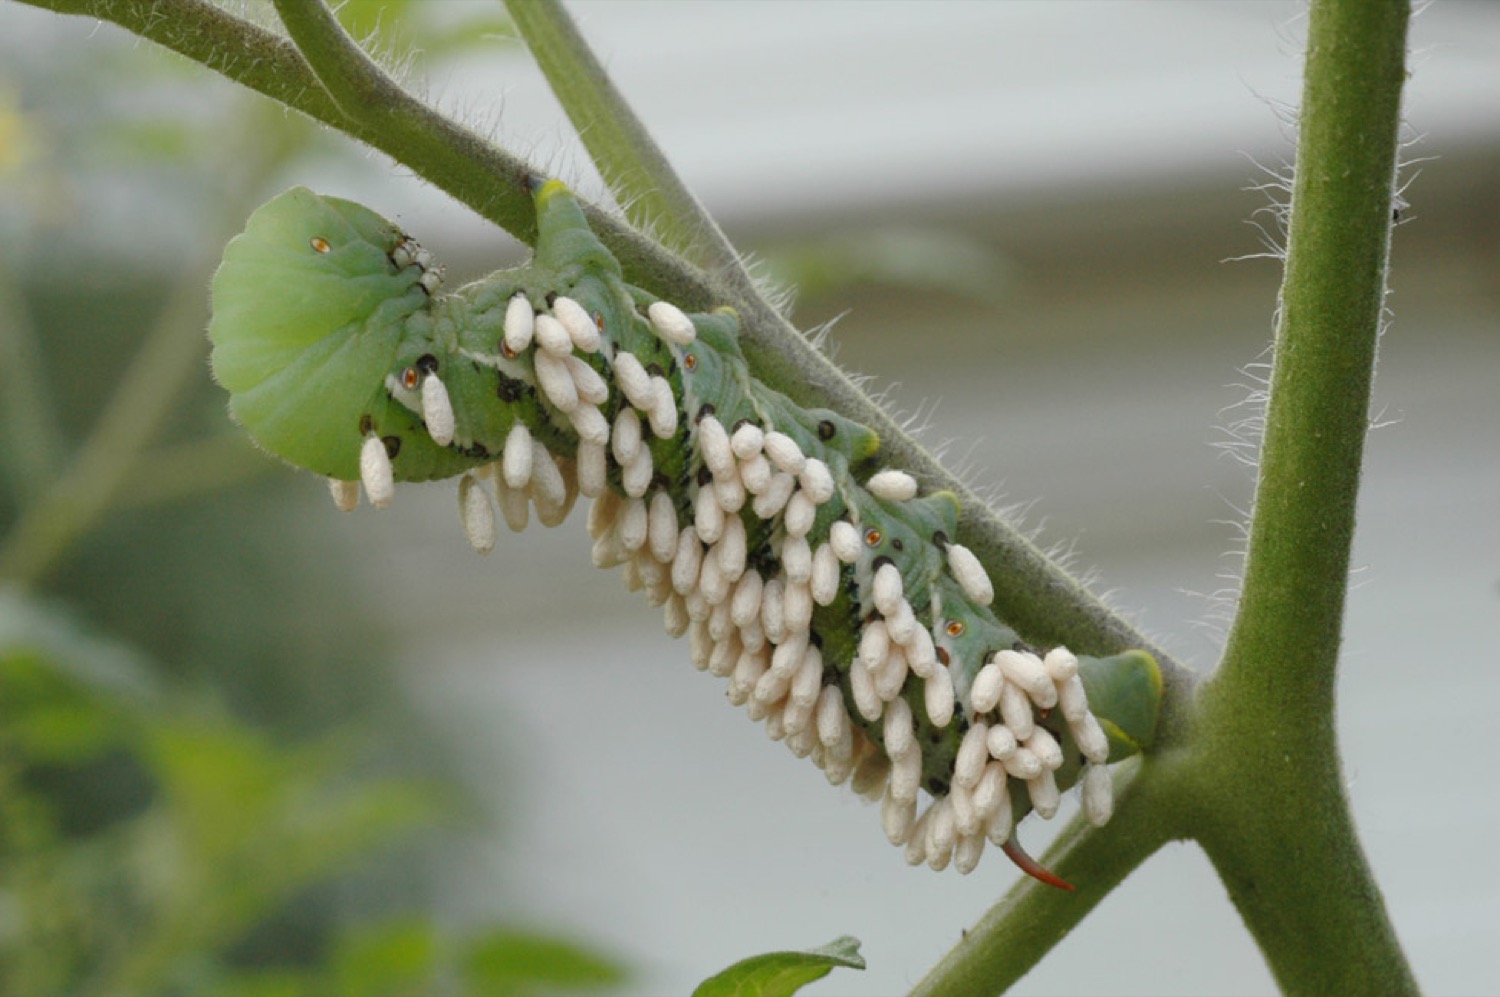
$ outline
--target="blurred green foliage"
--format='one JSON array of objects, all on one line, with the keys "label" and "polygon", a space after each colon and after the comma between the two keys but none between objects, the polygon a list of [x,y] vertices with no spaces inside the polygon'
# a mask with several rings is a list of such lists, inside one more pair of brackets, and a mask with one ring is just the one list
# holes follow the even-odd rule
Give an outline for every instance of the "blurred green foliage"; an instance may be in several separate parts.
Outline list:
[{"label": "blurred green foliage", "polygon": [[[449,19],[422,0],[346,0],[334,10],[346,31],[368,48],[401,51],[413,45],[418,46],[426,59],[448,56],[465,50],[493,45],[497,41],[519,41],[519,35],[501,4],[469,4],[458,19]],[[423,15],[419,17],[413,13],[420,9]]]},{"label": "blurred green foliage", "polygon": [[341,731],[303,742],[281,743],[214,710],[155,694],[139,656],[83,633],[58,610],[11,593],[0,595],[0,869],[0,992],[17,995],[79,993],[348,994],[521,994],[613,984],[623,976],[617,965],[569,942],[528,932],[493,930],[455,939],[417,915],[338,928],[309,964],[257,966],[240,944],[285,906],[352,863],[385,855],[445,809],[444,794],[431,782],[359,773],[361,738]]}]

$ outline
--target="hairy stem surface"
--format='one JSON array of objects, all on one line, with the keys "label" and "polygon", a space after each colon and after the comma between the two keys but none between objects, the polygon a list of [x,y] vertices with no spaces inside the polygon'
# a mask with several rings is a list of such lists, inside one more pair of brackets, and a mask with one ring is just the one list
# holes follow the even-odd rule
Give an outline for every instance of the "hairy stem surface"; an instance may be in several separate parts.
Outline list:
[{"label": "hairy stem surface", "polygon": [[719,228],[683,183],[665,156],[617,89],[558,0],[507,0],[507,9],[595,163],[629,219],[637,227],[652,232],[669,247],[700,266],[733,277],[747,289],[751,286],[735,251]]},{"label": "hairy stem surface", "polygon": [[1132,872],[1175,835],[1163,816],[1171,812],[1171,800],[1160,798],[1161,781],[1154,770],[1156,760],[1124,762],[1115,773],[1117,810],[1105,830],[1091,828],[1080,816],[1064,829],[1041,859],[1043,865],[1077,887],[1077,892],[1068,893],[1023,876],[911,990],[912,997],[986,997],[1003,992],[1024,976]]},{"label": "hairy stem surface", "polygon": [[1191,825],[1285,991],[1306,993],[1404,993],[1416,988],[1360,847],[1346,798],[1334,723],[1335,677],[1373,366],[1385,292],[1408,8],[1406,0],[1320,0],[1311,6],[1303,103],[1286,269],[1242,599],[1221,668],[1204,690],[1196,749],[1202,754]]}]

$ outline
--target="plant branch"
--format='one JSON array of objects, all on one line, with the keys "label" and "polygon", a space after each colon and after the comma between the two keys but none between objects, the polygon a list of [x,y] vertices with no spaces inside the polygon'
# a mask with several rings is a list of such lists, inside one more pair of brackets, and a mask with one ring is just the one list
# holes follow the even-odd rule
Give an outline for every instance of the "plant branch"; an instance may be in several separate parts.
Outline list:
[{"label": "plant branch", "polygon": [[84,530],[91,526],[108,506],[133,466],[134,460],[161,426],[177,397],[178,390],[201,364],[207,347],[202,335],[203,291],[208,276],[206,272],[180,282],[163,315],[128,366],[87,439],[62,475],[29,507],[0,544],[0,579],[28,587],[45,574]]},{"label": "plant branch", "polygon": [[733,246],[683,182],[616,87],[558,0],[506,0],[506,8],[577,132],[629,220],[640,230],[650,231],[668,247],[702,267],[751,290],[753,286]]},{"label": "plant branch", "polygon": [[1200,754],[1192,827],[1284,990],[1311,993],[1414,993],[1413,980],[1360,847],[1344,790],[1334,720],[1336,668],[1372,375],[1386,283],[1408,8],[1406,0],[1314,0],[1310,12],[1302,113],[1285,277],[1242,599],[1221,668],[1204,689],[1194,747]]},{"label": "plant branch", "polygon": [[1307,699],[1309,712],[1332,712],[1335,661],[1339,643],[1374,362],[1385,291],[1404,51],[1406,0],[1320,0],[1313,4],[1288,247],[1267,412],[1240,605],[1219,682],[1274,681],[1288,698]]},{"label": "plant branch", "polygon": [[1030,970],[1120,883],[1165,843],[1178,835],[1168,822],[1174,808],[1160,796],[1163,783],[1155,771],[1140,771],[1157,766],[1156,760],[1123,762],[1114,773],[1117,798],[1116,812],[1106,829],[1090,827],[1080,814],[1063,830],[1041,860],[1044,865],[1078,887],[1070,894],[1027,877],[1019,878],[1001,901],[989,910],[911,991],[911,997],[989,997],[1003,992]]},{"label": "plant branch", "polygon": [[341,114],[332,124],[390,154],[522,240],[534,242],[534,215],[525,178],[534,171],[525,161],[500,149],[413,98],[383,71],[349,37],[323,0],[275,0],[276,9],[295,45]]},{"label": "plant branch", "polygon": [[0,447],[0,473],[17,508],[24,509],[33,503],[54,478],[64,446],[64,437],[49,385],[43,352],[17,277],[20,268],[0,260],[0,369],[5,371],[6,388],[0,399],[0,419],[4,419],[4,445]]}]

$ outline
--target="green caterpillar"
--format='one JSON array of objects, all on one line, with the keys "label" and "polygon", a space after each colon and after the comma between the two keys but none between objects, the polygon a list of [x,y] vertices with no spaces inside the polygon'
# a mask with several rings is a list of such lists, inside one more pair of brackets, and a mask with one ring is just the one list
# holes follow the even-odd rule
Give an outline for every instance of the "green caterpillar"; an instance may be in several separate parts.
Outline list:
[{"label": "green caterpillar", "polygon": [[730,309],[690,315],[623,281],[619,264],[591,231],[575,199],[560,182],[534,184],[539,235],[533,260],[443,295],[430,255],[390,223],[357,204],[294,188],[255,211],[213,279],[212,364],[234,416],[271,453],[329,478],[341,509],[356,506],[361,482],[372,506],[390,502],[395,483],[459,476],[460,515],[471,543],[483,553],[496,542],[495,503],[513,530],[525,527],[531,507],[545,525],[561,522],[579,494],[594,499],[589,518],[596,565],[624,567],[628,583],[664,609],[669,632],[689,635],[694,666],[728,680],[728,698],[837,783],[881,801],[883,829],[912,862],[972,871],[990,840],[1034,876],[1067,886],[1031,861],[1015,842],[1014,822],[1030,810],[1052,817],[1062,789],[1080,781],[1088,819],[1102,825],[1112,808],[1107,764],[1149,743],[1161,680],[1155,661],[1140,650],[1102,660],[1031,648],[991,613],[992,584],[973,554],[955,541],[958,505],[952,493],[921,494],[910,474],[876,467],[877,435],[829,410],[803,408],[754,379],[738,346],[738,316]]}]

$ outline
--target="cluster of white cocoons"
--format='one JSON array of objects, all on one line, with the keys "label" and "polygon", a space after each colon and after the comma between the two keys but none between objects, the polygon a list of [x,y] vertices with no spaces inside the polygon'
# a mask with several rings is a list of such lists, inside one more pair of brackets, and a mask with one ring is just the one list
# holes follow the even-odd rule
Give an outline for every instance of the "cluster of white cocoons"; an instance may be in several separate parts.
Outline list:
[{"label": "cluster of white cocoons", "polygon": [[[610,388],[576,353],[596,353],[601,341],[594,320],[573,300],[558,295],[541,315],[522,294],[510,301],[504,324],[504,349],[511,357],[532,348],[538,390],[571,420],[581,442],[574,460],[557,460],[519,423],[511,430],[499,460],[460,479],[461,518],[470,543],[483,553],[495,544],[495,515],[479,479],[491,479],[506,524],[522,530],[532,503],[545,526],[561,522],[578,494],[593,498],[588,523],[597,567],[622,567],[627,586],[664,610],[668,633],[689,636],[693,666],[728,681],[727,697],[799,757],[809,757],[835,786],[848,782],[856,792],[881,802],[882,827],[911,863],[973,871],[988,841],[1002,846],[1012,837],[1011,779],[1024,783],[1035,811],[1046,819],[1058,810],[1062,746],[1035,718],[1035,711],[1059,711],[1086,762],[1081,782],[1085,814],[1096,824],[1107,822],[1112,808],[1107,739],[1088,705],[1076,658],[1061,646],[1044,655],[1004,649],[983,665],[968,688],[968,725],[946,792],[918,811],[924,760],[911,707],[901,693],[912,676],[922,684],[926,721],[945,729],[958,709],[953,675],[936,650],[930,620],[919,619],[904,594],[901,572],[885,561],[868,580],[874,611],[861,627],[856,658],[847,664],[855,709],[866,723],[881,725],[884,750],[852,720],[839,685],[824,682],[825,662],[810,629],[814,609],[838,598],[845,566],[873,570],[860,526],[841,518],[821,542],[809,535],[819,508],[836,494],[832,472],[785,433],[747,423],[730,429],[709,412],[692,428],[691,443],[712,478],[696,487],[689,521],[680,521],[675,501],[656,481],[646,434],[669,440],[678,432],[680,405],[666,377],[650,374],[635,356],[621,350],[612,360],[615,385],[625,400],[612,424],[600,412]],[[993,586],[973,552],[954,542],[946,547],[947,568],[970,598],[984,606],[993,599]],[[452,410],[438,376],[429,372],[421,381],[421,413],[434,441],[452,442]],[[674,347],[688,347],[696,338],[691,320],[671,304],[656,302],[646,314],[654,334]],[[383,444],[367,439],[361,478],[373,505],[389,502],[391,468]],[[770,523],[778,568],[766,576],[750,563],[743,512],[747,505],[756,519]],[[892,503],[916,498],[918,482],[904,471],[883,469],[865,482],[869,493]],[[334,482],[334,497],[342,509],[358,501],[354,482]],[[607,451],[622,470],[622,493],[606,486]]]},{"label": "cluster of white cocoons", "polygon": [[883,824],[893,843],[906,844],[908,861],[943,868],[951,861],[962,872],[970,871],[977,862],[985,839],[1002,846],[1011,834],[1010,778],[1025,784],[1034,811],[1045,819],[1057,813],[1061,796],[1054,774],[1064,763],[1063,747],[1047,729],[1036,723],[1034,709],[1060,712],[1085,762],[1081,783],[1085,815],[1095,826],[1107,822],[1112,812],[1112,786],[1106,766],[1109,741],[1089,708],[1075,655],[1059,646],[1042,657],[1027,651],[998,651],[976,674],[969,692],[971,722],[961,742],[947,795],[937,799],[918,817],[911,800],[887,790],[882,812]]}]

